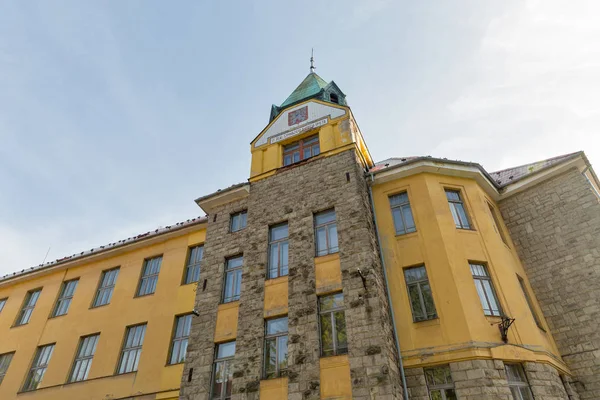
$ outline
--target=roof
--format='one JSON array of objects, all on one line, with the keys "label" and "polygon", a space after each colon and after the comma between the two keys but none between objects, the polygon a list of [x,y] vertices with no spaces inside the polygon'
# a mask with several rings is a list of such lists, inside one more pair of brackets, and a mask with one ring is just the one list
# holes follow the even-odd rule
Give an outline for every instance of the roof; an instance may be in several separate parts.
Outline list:
[{"label": "roof", "polygon": [[38,265],[30,268],[0,276],[0,283],[4,280],[32,273],[36,271],[60,265],[61,264],[77,260],[118,248],[165,234],[207,222],[208,218],[206,217],[197,217],[163,227],[157,228],[156,230],[138,234],[131,237],[84,251],[49,262]]},{"label": "roof", "polygon": [[316,95],[329,84],[315,73],[311,71],[306,77],[290,95],[281,105],[280,107],[285,107],[292,104],[311,97]]},{"label": "roof", "polygon": [[494,180],[500,187],[504,187],[519,180],[563,162],[577,157],[583,154],[583,152],[579,152],[571,153],[531,163],[518,166],[490,173]]},{"label": "roof", "polygon": [[583,152],[579,151],[550,158],[539,161],[510,168],[494,172],[487,172],[480,164],[476,163],[457,160],[442,159],[429,156],[420,156],[398,157],[389,158],[385,160],[377,162],[370,172],[376,173],[396,167],[411,164],[415,162],[421,161],[446,162],[444,163],[463,165],[475,167],[482,171],[498,190],[502,189],[511,184],[518,181],[559,164],[576,158],[581,156],[585,157]]}]

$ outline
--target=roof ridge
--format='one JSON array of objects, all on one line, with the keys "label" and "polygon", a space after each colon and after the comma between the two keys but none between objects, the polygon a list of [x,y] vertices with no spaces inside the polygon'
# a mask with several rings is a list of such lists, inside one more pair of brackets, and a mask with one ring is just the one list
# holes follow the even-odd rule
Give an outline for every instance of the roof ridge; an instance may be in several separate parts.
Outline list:
[{"label": "roof ridge", "polygon": [[152,237],[158,236],[165,233],[202,223],[208,221],[208,216],[203,217],[196,217],[180,222],[155,229],[155,230],[142,233],[110,243],[92,248],[88,250],[77,253],[31,267],[27,269],[23,269],[19,272],[14,272],[2,275],[0,275],[0,284],[3,280],[27,274],[41,269],[84,258],[91,255],[114,249]]},{"label": "roof ridge", "polygon": [[528,166],[534,164],[551,161],[562,158],[567,158],[573,156],[577,154],[581,154],[584,152],[582,151],[576,151],[578,152],[574,152],[561,155],[527,163],[520,165],[514,166],[499,170],[491,172],[489,173],[492,174],[497,174],[511,170],[512,170]]}]

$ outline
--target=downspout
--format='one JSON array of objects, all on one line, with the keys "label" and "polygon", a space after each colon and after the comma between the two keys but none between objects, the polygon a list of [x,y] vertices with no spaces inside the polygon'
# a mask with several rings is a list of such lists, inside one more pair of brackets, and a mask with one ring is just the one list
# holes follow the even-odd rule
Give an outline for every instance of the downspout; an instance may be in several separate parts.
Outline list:
[{"label": "downspout", "polygon": [[[388,276],[380,238],[372,191],[371,184],[367,181],[370,203],[375,226],[375,230],[382,267],[384,275],[384,279],[386,287],[386,291],[391,317],[394,337],[399,359],[399,368],[401,374],[404,398],[405,400],[409,400],[408,391],[401,353],[400,344],[396,329],[396,325],[394,309],[389,288]],[[375,180],[372,171],[370,174],[371,179],[371,183]]]}]

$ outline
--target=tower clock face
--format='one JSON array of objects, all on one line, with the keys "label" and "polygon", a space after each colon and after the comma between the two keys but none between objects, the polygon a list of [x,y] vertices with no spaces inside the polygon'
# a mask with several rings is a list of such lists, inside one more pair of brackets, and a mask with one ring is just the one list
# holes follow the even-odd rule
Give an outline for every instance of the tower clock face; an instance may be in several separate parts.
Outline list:
[{"label": "tower clock face", "polygon": [[308,106],[305,106],[301,108],[293,111],[288,112],[288,126],[291,126],[306,121],[308,118]]}]

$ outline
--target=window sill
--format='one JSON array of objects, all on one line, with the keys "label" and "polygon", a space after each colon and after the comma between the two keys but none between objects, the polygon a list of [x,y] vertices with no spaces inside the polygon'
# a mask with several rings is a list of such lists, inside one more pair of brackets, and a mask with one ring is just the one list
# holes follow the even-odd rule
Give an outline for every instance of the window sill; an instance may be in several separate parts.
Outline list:
[{"label": "window sill", "polygon": [[184,365],[185,363],[185,359],[184,361],[176,363],[169,363],[165,364],[165,367],[180,366]]},{"label": "window sill", "polygon": [[233,231],[229,230],[229,232],[227,233],[234,234],[235,234],[245,230],[247,227],[246,225],[246,227]]},{"label": "window sill", "polygon": [[133,371],[121,373],[116,373],[112,376],[124,376],[132,374],[135,374],[139,371],[135,370],[137,371]]},{"label": "window sill", "polygon": [[477,230],[473,228],[462,228],[456,227],[456,230],[460,232],[469,233],[477,233]]},{"label": "window sill", "polygon": [[64,317],[68,315],[68,313],[64,313],[66,314],[63,314],[55,316],[51,316],[47,319],[49,320],[58,319],[56,318]]},{"label": "window sill", "polygon": [[93,306],[93,305],[89,307],[89,310],[97,309],[100,308],[105,307],[110,305],[112,303],[108,303],[100,305],[97,306]]},{"label": "window sill", "polygon": [[396,233],[395,236],[397,240],[411,238],[417,236],[418,232],[419,231],[413,231],[415,232],[403,233],[399,233],[401,234]]},{"label": "window sill", "polygon": [[153,293],[149,293],[141,295],[138,295],[134,296],[134,299],[147,297],[152,296],[156,293],[154,291]]},{"label": "window sill", "polygon": [[192,282],[187,283],[183,283],[179,286],[187,286],[195,284],[197,285],[200,282],[198,281],[194,281]]},{"label": "window sill", "polygon": [[315,255],[315,261],[323,262],[328,260],[331,259],[339,258],[339,251],[334,252],[323,255]]},{"label": "window sill", "polygon": [[30,323],[28,321],[27,323],[16,325],[12,325],[10,328],[10,329],[17,328],[21,327],[26,326]]},{"label": "window sill", "polygon": [[439,316],[437,317],[424,320],[416,321],[413,320],[413,324],[414,323],[416,328],[428,327],[431,326],[440,325],[441,322]]}]

